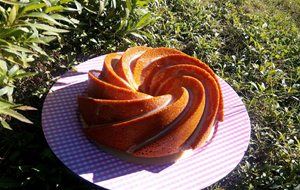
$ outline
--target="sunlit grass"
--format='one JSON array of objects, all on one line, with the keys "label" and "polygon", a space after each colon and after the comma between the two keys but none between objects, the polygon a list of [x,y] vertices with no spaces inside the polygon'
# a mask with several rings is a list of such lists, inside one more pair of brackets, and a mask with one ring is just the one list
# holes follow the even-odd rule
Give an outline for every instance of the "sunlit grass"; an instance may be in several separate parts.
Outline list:
[{"label": "sunlit grass", "polygon": [[267,0],[263,1],[259,0],[244,0],[246,1],[242,1],[241,5],[239,7],[243,9],[246,13],[254,14],[258,15],[263,16],[267,15],[280,17],[283,19],[289,20],[300,26],[300,1],[296,0]]}]

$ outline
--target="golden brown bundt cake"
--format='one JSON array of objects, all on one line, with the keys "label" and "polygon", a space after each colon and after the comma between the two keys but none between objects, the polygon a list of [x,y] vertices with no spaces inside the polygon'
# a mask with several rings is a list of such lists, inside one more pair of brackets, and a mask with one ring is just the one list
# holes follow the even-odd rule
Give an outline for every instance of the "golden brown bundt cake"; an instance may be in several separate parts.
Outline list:
[{"label": "golden brown bundt cake", "polygon": [[150,158],[166,157],[179,154],[188,149],[194,149],[204,144],[212,130],[216,121],[222,121],[224,117],[223,106],[223,99],[220,85],[216,76],[209,66],[197,59],[172,48],[153,48],[139,46],[127,49],[123,54],[113,53],[106,55],[102,71],[89,71],[88,76],[87,96],[78,97],[79,111],[85,126],[83,129],[88,138],[100,145],[135,157]]}]

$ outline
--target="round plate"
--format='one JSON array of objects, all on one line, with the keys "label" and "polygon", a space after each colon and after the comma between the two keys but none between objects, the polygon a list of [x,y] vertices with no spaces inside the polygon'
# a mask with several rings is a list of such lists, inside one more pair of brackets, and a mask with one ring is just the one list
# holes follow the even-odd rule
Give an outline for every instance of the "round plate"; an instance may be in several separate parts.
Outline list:
[{"label": "round plate", "polygon": [[204,146],[196,150],[192,156],[173,163],[161,165],[147,165],[137,164],[125,161],[103,151],[86,138],[82,130],[77,104],[77,97],[85,92],[87,85],[87,71],[94,69],[100,70],[102,68],[105,55],[87,61],[81,64],[76,67],[77,71],[70,71],[63,75],[54,85],[51,89],[45,100],[42,113],[42,124],[45,137],[50,147],[57,157],[72,171],[83,178],[99,186],[109,189],[197,189],[204,188],[218,181],[224,177],[236,167],[241,160],[249,144],[251,127],[249,117],[246,108],[236,93],[226,82],[219,78],[224,98],[224,102],[225,120],[216,125],[214,134],[210,142]]}]

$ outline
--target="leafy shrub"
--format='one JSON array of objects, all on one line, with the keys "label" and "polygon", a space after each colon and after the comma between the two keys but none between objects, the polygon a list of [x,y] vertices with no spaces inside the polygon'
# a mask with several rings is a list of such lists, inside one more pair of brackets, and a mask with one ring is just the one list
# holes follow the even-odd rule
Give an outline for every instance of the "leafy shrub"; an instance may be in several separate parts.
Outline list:
[{"label": "leafy shrub", "polygon": [[43,57],[50,58],[44,49],[50,42],[60,38],[61,33],[67,33],[70,26],[75,25],[77,21],[63,16],[62,12],[67,11],[78,11],[78,5],[76,9],[70,7],[70,0],[59,0],[52,3],[48,1],[34,1],[27,3],[20,3],[8,2],[0,4],[0,78],[0,118],[2,126],[6,128],[11,129],[9,125],[6,121],[6,118],[13,117],[27,123],[32,123],[29,120],[15,110],[30,110],[34,109],[28,106],[24,106],[14,103],[14,89],[17,82],[26,77],[34,75],[36,73],[25,71],[30,66],[34,67],[35,60]]},{"label": "leafy shrub", "polygon": [[153,22],[152,14],[148,9],[149,4],[147,0],[124,0],[120,1],[112,0],[107,1],[99,0],[93,1],[95,0],[79,0],[79,1],[83,8],[81,14],[76,17],[80,22],[77,28],[70,33],[68,33],[66,38],[71,39],[64,42],[64,49],[61,51],[67,53],[71,51],[86,58],[91,57],[108,52],[126,49],[129,45],[135,45],[135,39],[146,40],[147,38],[147,34],[142,32],[141,29]]}]

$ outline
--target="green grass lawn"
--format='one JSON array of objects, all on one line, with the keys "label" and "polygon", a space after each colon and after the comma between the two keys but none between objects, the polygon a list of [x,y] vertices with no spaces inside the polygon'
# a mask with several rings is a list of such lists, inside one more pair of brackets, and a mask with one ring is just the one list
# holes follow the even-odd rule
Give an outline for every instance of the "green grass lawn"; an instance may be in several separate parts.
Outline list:
[{"label": "green grass lawn", "polygon": [[44,98],[47,92],[57,77],[68,69],[71,69],[73,64],[83,61],[91,57],[113,51],[123,51],[128,47],[135,45],[160,46],[173,47],[198,58],[209,64],[216,73],[230,84],[240,96],[247,108],[251,121],[251,139],[249,147],[241,163],[225,178],[207,189],[300,189],[300,36],[300,0],[247,0],[213,1],[205,0],[201,1],[191,0],[158,0],[150,3],[149,9],[152,14],[153,21],[147,26],[124,31],[120,37],[109,35],[109,26],[106,33],[95,35],[98,31],[88,31],[86,35],[74,38],[80,31],[65,33],[61,47],[52,43],[53,50],[49,47],[49,53],[57,62],[46,64],[47,60],[40,60],[36,63],[40,73],[35,76],[24,80],[17,85],[17,98],[20,102],[38,108],[36,112],[24,113],[27,117],[34,121],[34,125],[28,125],[12,120],[10,125],[15,126],[13,131],[0,128],[0,189],[98,189],[81,180],[65,168],[50,150],[44,138],[41,127],[41,111]]}]

